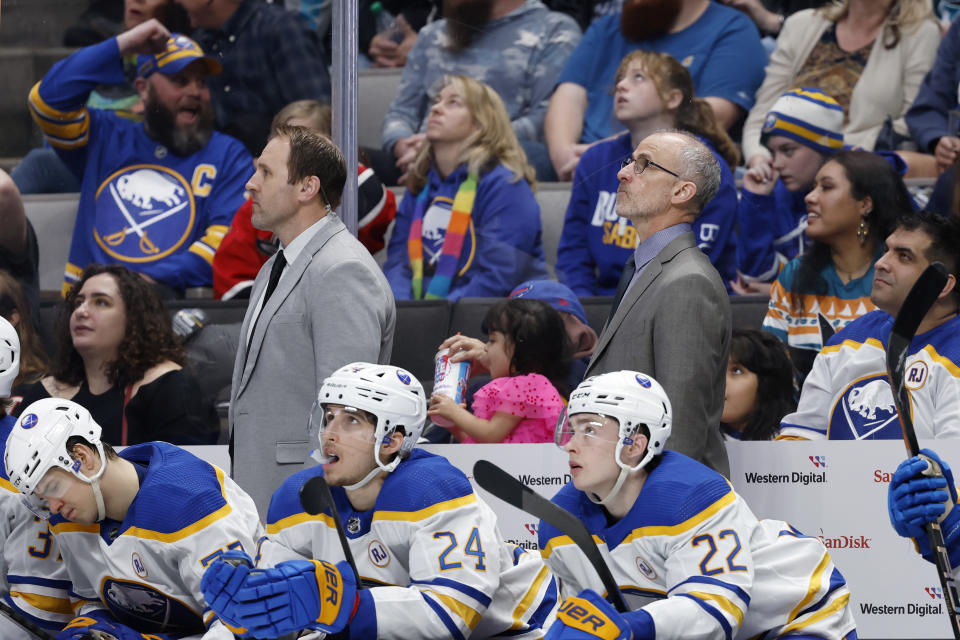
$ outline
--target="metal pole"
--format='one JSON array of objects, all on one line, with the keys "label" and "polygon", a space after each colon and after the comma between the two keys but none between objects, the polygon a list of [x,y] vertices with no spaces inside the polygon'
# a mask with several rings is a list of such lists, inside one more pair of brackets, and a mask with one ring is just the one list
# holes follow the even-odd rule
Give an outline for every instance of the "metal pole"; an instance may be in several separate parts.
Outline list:
[{"label": "metal pole", "polygon": [[331,0],[333,4],[332,25],[332,89],[333,131],[334,141],[341,149],[345,158],[347,174],[339,213],[345,225],[356,237],[358,226],[357,201],[358,192],[357,173],[358,155],[357,132],[357,61],[358,39],[358,0]]}]

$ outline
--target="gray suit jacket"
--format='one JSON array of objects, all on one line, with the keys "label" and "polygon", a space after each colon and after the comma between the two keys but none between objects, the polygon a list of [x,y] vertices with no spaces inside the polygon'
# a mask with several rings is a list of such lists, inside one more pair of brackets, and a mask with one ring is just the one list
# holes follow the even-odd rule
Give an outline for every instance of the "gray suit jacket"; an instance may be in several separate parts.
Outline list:
[{"label": "gray suit jacket", "polygon": [[724,402],[725,376],[728,363],[731,329],[731,314],[729,298],[720,276],[709,260],[697,247],[692,233],[687,233],[672,241],[651,261],[624,297],[612,318],[603,329],[585,376],[626,369],[640,371],[652,376],[662,385],[671,401],[673,418],[672,432],[666,447],[696,459],[725,475],[729,475],[729,464],[719,428]]},{"label": "gray suit jacket", "polygon": [[340,366],[356,361],[389,363],[397,312],[391,289],[372,256],[335,215],[331,217],[285,272],[273,294],[265,304],[247,349],[246,336],[257,304],[268,281],[274,257],[261,268],[254,283],[247,312],[242,325],[232,381],[229,421],[234,444],[233,477],[254,499],[263,517],[271,496],[286,477],[302,468],[310,450],[316,447],[307,437],[309,414],[321,382]]}]

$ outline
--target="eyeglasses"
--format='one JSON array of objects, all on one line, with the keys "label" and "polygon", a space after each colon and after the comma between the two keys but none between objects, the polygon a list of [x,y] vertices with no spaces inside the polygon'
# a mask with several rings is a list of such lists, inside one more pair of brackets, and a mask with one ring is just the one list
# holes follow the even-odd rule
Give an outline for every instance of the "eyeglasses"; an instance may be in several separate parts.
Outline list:
[{"label": "eyeglasses", "polygon": [[625,168],[631,164],[634,164],[635,171],[637,175],[642,174],[648,166],[652,166],[673,176],[679,179],[680,175],[647,158],[642,156],[635,159],[634,157],[628,156],[621,161],[621,169]]}]

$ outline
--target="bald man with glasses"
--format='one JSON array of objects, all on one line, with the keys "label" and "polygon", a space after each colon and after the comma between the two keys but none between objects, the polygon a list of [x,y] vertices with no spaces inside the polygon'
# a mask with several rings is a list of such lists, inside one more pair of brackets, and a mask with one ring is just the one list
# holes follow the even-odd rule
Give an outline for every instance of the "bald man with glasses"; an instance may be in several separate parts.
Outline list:
[{"label": "bald man with glasses", "polygon": [[623,161],[618,177],[616,213],[632,222],[637,231],[638,244],[623,273],[608,320],[587,369],[586,376],[627,369],[644,372],[660,382],[674,406],[674,429],[668,447],[698,460],[725,475],[729,474],[728,460],[718,427],[724,404],[725,373],[728,361],[731,324],[730,302],[720,275],[698,247],[691,225],[720,187],[720,167],[711,151],[695,137],[677,130],[652,133]]}]

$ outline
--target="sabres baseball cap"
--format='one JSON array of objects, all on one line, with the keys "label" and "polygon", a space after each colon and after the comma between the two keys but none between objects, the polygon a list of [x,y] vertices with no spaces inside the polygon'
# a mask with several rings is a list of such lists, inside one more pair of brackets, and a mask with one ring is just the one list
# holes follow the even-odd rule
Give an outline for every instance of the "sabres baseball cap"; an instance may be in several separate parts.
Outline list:
[{"label": "sabres baseball cap", "polygon": [[583,307],[576,295],[570,288],[563,284],[550,280],[530,280],[519,285],[509,294],[508,298],[527,298],[541,300],[547,303],[557,311],[569,313],[585,324],[589,324]]},{"label": "sabres baseball cap", "polygon": [[195,61],[203,60],[209,74],[214,75],[220,74],[222,70],[221,64],[215,59],[205,55],[200,46],[192,39],[182,34],[174,33],[167,41],[165,50],[155,55],[137,55],[137,76],[143,78],[149,77],[155,72],[159,72],[165,75],[171,75],[179,72]]}]

